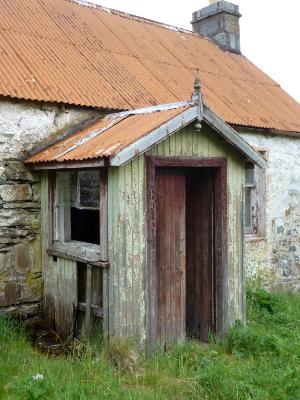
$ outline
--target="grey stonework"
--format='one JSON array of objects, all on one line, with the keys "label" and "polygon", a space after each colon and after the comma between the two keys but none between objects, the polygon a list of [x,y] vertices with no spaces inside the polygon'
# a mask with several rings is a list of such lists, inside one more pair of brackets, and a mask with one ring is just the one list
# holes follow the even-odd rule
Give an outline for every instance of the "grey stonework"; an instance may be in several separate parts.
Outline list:
[{"label": "grey stonework", "polygon": [[275,287],[291,289],[300,291],[300,172],[300,138],[266,134],[254,132],[248,134],[244,131],[240,135],[256,149],[266,151],[268,156],[268,166],[266,172],[266,233],[264,237],[246,241],[245,261],[248,275],[263,275],[264,279]]},{"label": "grey stonework", "polygon": [[3,178],[0,185],[0,296],[0,307],[9,307],[23,303],[31,304],[38,303],[41,299],[42,290],[41,273],[40,240],[40,203],[32,200],[36,197],[35,190],[38,188],[40,180],[39,174],[32,174],[26,169],[21,161],[11,160],[6,160],[1,163],[0,170],[5,171],[2,175]]},{"label": "grey stonework", "polygon": [[297,194],[293,193],[295,197],[294,204],[290,204],[289,208],[286,209],[284,215],[283,225],[276,227],[274,233],[274,245],[272,249],[272,263],[278,271],[280,275],[279,286],[300,291],[300,177],[299,180],[299,189]]},{"label": "grey stonework", "polygon": [[22,161],[34,147],[43,145],[49,141],[55,141],[62,133],[66,129],[82,121],[88,120],[99,113],[94,111],[72,108],[64,108],[57,106],[10,100],[0,100],[0,107],[0,315],[6,313],[17,314],[23,317],[35,315],[41,311],[40,305],[42,298],[42,278],[40,224],[40,174],[29,171]]},{"label": "grey stonework", "polygon": [[192,27],[194,32],[197,32],[211,39],[220,47],[224,50],[240,54],[241,53],[240,44],[240,32],[239,19],[241,16],[238,6],[226,1],[220,1],[201,9],[193,13],[192,18]]}]

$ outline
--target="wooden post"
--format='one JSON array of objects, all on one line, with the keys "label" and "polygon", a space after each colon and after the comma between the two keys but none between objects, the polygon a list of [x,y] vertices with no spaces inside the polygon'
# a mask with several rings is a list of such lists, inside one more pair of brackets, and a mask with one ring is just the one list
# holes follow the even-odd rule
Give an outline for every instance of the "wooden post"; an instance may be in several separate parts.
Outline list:
[{"label": "wooden post", "polygon": [[53,250],[54,230],[54,217],[55,195],[55,190],[56,176],[55,172],[52,171],[48,172],[48,249]]},{"label": "wooden post", "polygon": [[89,264],[87,264],[87,268],[86,285],[86,300],[85,319],[85,331],[87,335],[90,332],[91,324],[91,312],[92,292],[92,266]]},{"label": "wooden post", "polygon": [[100,257],[101,261],[107,261],[108,257],[108,243],[107,239],[108,231],[107,232],[108,227],[107,214],[108,214],[107,195],[107,169],[100,168],[100,209],[99,213],[100,221]]}]

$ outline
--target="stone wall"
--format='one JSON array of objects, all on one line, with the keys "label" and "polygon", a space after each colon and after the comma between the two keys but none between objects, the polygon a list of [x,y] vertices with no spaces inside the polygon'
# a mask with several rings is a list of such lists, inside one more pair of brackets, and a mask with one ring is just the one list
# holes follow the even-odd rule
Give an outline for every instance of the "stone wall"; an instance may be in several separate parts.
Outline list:
[{"label": "stone wall", "polygon": [[249,276],[258,272],[270,281],[281,287],[300,290],[300,175],[300,138],[266,135],[251,133],[241,133],[242,137],[259,150],[266,150],[268,154],[268,167],[266,173],[266,237],[262,240],[254,240],[246,241],[246,265]]},{"label": "stone wall", "polygon": [[0,313],[17,312],[28,316],[38,313],[42,296],[40,220],[40,180],[39,173],[30,173],[21,160],[33,149],[38,146],[42,146],[60,136],[62,132],[75,124],[93,117],[98,113],[89,110],[63,107],[22,101],[0,100]]}]

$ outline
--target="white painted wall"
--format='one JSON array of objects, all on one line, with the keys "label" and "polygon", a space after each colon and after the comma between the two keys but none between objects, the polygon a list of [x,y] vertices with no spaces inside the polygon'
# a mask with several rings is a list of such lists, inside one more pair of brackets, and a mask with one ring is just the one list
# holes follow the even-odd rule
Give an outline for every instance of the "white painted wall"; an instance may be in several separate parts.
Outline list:
[{"label": "white painted wall", "polygon": [[246,266],[249,274],[254,274],[258,269],[270,279],[274,278],[280,285],[300,289],[300,137],[290,137],[277,135],[254,133],[241,133],[241,136],[246,140],[254,147],[268,151],[268,167],[266,171],[266,239],[261,241],[248,241],[246,244]]},{"label": "white painted wall", "polygon": [[90,118],[96,114],[96,111],[91,111],[81,108],[67,107],[63,107],[50,104],[44,104],[22,101],[15,101],[9,100],[0,100],[0,159],[5,158],[18,158],[23,156],[30,150],[36,146],[48,142],[58,136],[66,129],[83,120]]}]

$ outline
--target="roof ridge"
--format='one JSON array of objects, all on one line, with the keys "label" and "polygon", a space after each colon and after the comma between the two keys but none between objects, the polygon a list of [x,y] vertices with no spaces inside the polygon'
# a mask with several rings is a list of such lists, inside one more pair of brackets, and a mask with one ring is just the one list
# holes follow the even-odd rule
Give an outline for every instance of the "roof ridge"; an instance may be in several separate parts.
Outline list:
[{"label": "roof ridge", "polygon": [[62,0],[64,1],[73,3],[84,6],[89,7],[96,9],[102,10],[102,11],[118,15],[122,17],[155,25],[159,26],[166,29],[175,31],[188,34],[202,38],[210,41],[213,43],[211,39],[199,33],[183,28],[173,25],[158,21],[143,17],[123,11],[111,8],[105,7],[88,0]]},{"label": "roof ridge", "polygon": [[166,103],[139,108],[122,111],[114,113],[108,114],[103,118],[105,119],[114,119],[116,118],[134,115],[147,114],[162,111],[166,111],[194,105],[196,104],[196,100],[188,100],[186,101],[176,102],[170,103]]}]

